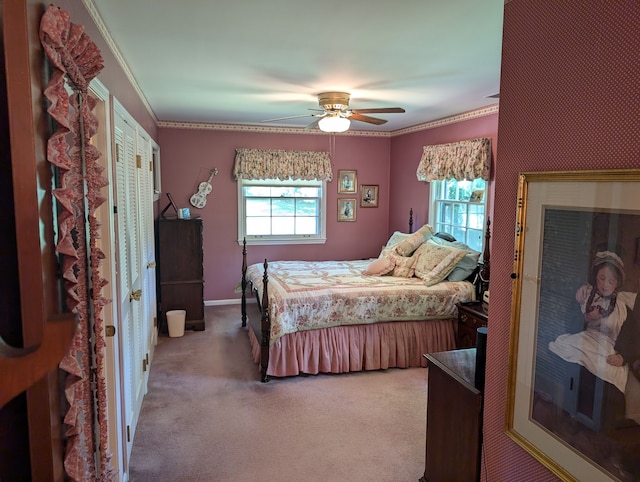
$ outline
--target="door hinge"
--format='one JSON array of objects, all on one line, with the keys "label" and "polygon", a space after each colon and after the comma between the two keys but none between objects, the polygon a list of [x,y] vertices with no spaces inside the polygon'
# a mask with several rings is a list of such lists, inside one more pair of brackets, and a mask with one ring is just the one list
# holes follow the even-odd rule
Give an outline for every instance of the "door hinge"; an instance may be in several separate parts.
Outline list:
[{"label": "door hinge", "polygon": [[149,355],[150,354],[146,353],[145,357],[147,365],[148,367],[149,363]]},{"label": "door hinge", "polygon": [[118,208],[115,204],[113,207],[113,212],[114,214],[118,214]]},{"label": "door hinge", "polygon": [[149,163],[149,171],[152,172],[153,172],[153,163],[151,160]]},{"label": "door hinge", "polygon": [[128,425],[126,426],[127,438],[127,442],[131,442],[130,431],[130,425]]},{"label": "door hinge", "polygon": [[142,156],[140,155],[136,155],[136,166],[138,169],[142,168]]},{"label": "door hinge", "polygon": [[106,325],[105,329],[105,333],[107,337],[111,337],[115,336],[116,330],[115,326],[113,325]]},{"label": "door hinge", "polygon": [[145,359],[143,359],[142,368],[143,368],[143,372],[146,372],[147,370],[147,360]]},{"label": "door hinge", "polygon": [[153,326],[156,327],[157,327],[157,317],[154,316],[153,321]]},{"label": "door hinge", "polygon": [[142,294],[142,290],[138,289],[130,293],[129,299],[130,301],[134,300],[136,301],[140,301]]},{"label": "door hinge", "polygon": [[121,160],[120,152],[121,146],[118,144],[115,145],[116,151],[116,162],[120,162]]}]

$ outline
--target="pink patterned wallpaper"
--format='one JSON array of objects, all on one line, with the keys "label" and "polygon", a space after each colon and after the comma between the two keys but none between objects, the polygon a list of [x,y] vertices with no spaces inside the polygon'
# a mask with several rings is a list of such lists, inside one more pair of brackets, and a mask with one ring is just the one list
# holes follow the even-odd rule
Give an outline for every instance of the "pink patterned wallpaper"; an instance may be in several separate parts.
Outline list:
[{"label": "pink patterned wallpaper", "polygon": [[483,481],[556,480],[552,474],[505,435],[505,416],[510,320],[515,218],[518,172],[525,171],[625,168],[640,167],[640,4],[637,0],[551,1],[513,0],[505,6],[498,154],[499,161],[494,173],[495,200],[492,243],[491,302],[489,314],[487,377],[485,396]]}]

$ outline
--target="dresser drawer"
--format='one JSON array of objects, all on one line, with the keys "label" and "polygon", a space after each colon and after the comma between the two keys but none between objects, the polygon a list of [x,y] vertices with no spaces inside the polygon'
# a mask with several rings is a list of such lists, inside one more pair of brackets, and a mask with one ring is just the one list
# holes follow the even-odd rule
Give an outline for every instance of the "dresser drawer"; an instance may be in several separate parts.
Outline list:
[{"label": "dresser drawer", "polygon": [[459,323],[463,323],[471,328],[476,329],[480,327],[484,327],[488,324],[485,320],[471,314],[467,313],[461,313],[459,316]]},{"label": "dresser drawer", "polygon": [[458,304],[458,327],[456,341],[456,346],[458,349],[475,347],[477,338],[477,328],[486,327],[488,323],[487,304],[478,302],[470,304]]}]

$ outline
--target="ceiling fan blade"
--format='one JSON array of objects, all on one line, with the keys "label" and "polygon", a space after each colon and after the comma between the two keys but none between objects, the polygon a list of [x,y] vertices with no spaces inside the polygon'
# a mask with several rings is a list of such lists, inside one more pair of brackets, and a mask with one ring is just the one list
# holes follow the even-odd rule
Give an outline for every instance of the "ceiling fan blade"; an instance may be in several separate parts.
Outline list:
[{"label": "ceiling fan blade", "polygon": [[360,109],[356,109],[352,110],[352,112],[357,113],[404,113],[405,109],[398,107],[392,107],[388,108],[378,108]]},{"label": "ceiling fan blade", "polygon": [[358,113],[354,111],[353,110],[351,114],[348,118],[351,120],[355,120],[363,122],[371,123],[372,124],[379,125],[383,124],[387,122],[387,120],[363,115]]},{"label": "ceiling fan blade", "polygon": [[259,121],[263,123],[272,122],[273,122],[290,119],[306,117],[315,116],[315,114],[303,114],[305,115],[300,115],[283,117],[270,119]]},{"label": "ceiling fan blade", "polygon": [[316,116],[319,117],[310,124],[305,127],[305,130],[313,129],[318,127],[319,121],[325,116]]}]

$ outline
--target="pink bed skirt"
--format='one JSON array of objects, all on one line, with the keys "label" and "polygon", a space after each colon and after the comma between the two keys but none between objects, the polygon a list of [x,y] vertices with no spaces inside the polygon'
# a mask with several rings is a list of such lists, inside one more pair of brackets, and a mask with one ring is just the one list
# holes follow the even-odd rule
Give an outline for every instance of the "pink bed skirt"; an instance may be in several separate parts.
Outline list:
[{"label": "pink bed skirt", "polygon": [[[385,369],[395,367],[426,367],[427,364],[423,354],[455,349],[455,331],[457,327],[457,319],[449,320],[405,321],[386,322],[364,325],[340,326],[294,333],[283,336],[270,348],[268,375],[277,377],[324,373],[342,373],[356,371]],[[259,364],[260,356],[260,345],[251,328],[248,330],[254,361]]]}]

